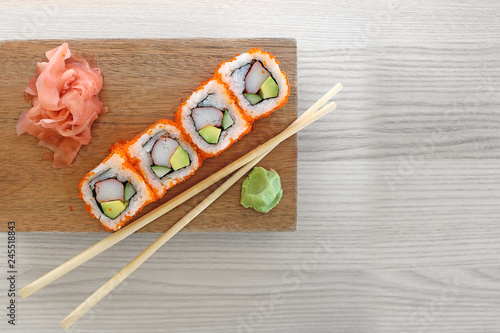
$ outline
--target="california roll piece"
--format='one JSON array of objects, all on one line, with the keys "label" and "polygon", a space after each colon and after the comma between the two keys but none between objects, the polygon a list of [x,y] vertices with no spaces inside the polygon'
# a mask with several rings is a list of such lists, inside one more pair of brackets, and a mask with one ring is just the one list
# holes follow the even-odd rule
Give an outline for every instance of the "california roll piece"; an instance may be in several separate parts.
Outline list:
[{"label": "california roll piece", "polygon": [[168,189],[185,180],[195,172],[201,165],[202,159],[198,154],[196,150],[183,136],[176,123],[168,120],[160,120],[145,131],[137,136],[131,141],[124,145],[124,149],[137,170],[141,173],[145,180],[155,193],[157,197],[162,197]]},{"label": "california roll piece", "polygon": [[217,156],[245,134],[250,131],[251,126],[244,115],[241,110],[230,96],[226,87],[215,79],[212,79],[202,85],[180,106],[176,115],[176,119],[182,130],[191,142],[202,152],[205,157]]},{"label": "california roll piece", "polygon": [[130,219],[147,204],[157,199],[153,192],[145,182],[143,178],[127,160],[125,153],[119,149],[115,149],[104,161],[86,175],[80,182],[80,196],[84,201],[87,209],[91,215],[100,220],[103,226],[109,231],[115,231],[121,228]]},{"label": "california roll piece", "polygon": [[251,121],[270,115],[273,111],[285,105],[288,99],[290,89],[286,75],[280,68],[277,60],[272,54],[264,52],[256,47],[245,53],[241,54],[229,61],[221,64],[216,71],[215,77],[226,85],[234,96],[238,104],[243,110]]}]

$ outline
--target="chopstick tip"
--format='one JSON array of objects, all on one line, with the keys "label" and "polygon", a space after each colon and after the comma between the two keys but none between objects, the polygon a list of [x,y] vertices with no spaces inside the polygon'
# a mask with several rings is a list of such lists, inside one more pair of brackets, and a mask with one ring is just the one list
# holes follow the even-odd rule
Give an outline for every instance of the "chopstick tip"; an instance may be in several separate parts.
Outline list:
[{"label": "chopstick tip", "polygon": [[18,292],[22,299],[24,299],[30,296],[31,294],[29,290],[24,287],[20,289],[19,292]]},{"label": "chopstick tip", "polygon": [[68,322],[68,317],[67,317],[60,322],[61,327],[65,330],[69,329],[72,325],[73,324],[72,322]]}]

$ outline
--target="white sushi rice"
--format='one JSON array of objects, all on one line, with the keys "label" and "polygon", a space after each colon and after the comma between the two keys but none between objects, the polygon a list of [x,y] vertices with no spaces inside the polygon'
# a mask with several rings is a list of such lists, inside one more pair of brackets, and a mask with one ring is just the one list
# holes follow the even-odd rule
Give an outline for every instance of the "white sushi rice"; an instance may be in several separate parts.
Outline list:
[{"label": "white sushi rice", "polygon": [[[250,126],[242,114],[240,110],[229,96],[226,88],[215,79],[211,79],[199,89],[192,94],[178,112],[180,112],[180,123],[186,133],[197,147],[202,151],[208,155],[215,155],[229,147],[234,142],[240,138],[243,134],[247,132]],[[214,144],[207,143],[199,134],[196,129],[194,121],[191,115],[192,109],[198,107],[210,107],[214,107],[220,110],[227,110],[232,119],[234,124],[221,132],[218,143]]]},{"label": "white sushi rice", "polygon": [[[129,164],[125,165],[126,161],[124,157],[118,153],[114,153],[90,172],[94,174],[90,177],[86,177],[81,186],[80,190],[85,203],[91,207],[91,213],[100,220],[103,225],[112,230],[116,230],[120,229],[121,222],[125,220],[127,216],[132,216],[146,204],[153,200],[152,194],[148,189],[146,184],[142,178],[135,170],[131,169]],[[121,182],[130,182],[136,191],[136,194],[131,197],[128,207],[115,219],[111,219],[102,212],[99,206],[100,205],[95,199],[93,191],[97,182],[111,178],[114,178]]]},{"label": "white sushi rice", "polygon": [[[155,192],[158,197],[163,196],[167,190],[183,180],[200,167],[201,161],[196,151],[181,135],[181,131],[176,126],[160,122],[147,130],[126,149],[130,157],[139,159],[138,168],[143,175],[146,181]],[[172,172],[160,178],[155,174],[151,167],[153,163],[150,152],[155,141],[163,134],[167,135],[178,142],[180,146],[184,149],[189,156],[191,162],[189,166],[180,169]],[[153,139],[152,142],[148,140]]]},{"label": "white sushi rice", "polygon": [[[218,69],[217,73],[223,82],[227,84],[236,97],[239,105],[248,116],[251,119],[255,120],[265,115],[269,112],[273,110],[285,100],[289,94],[289,88],[286,77],[282,73],[276,60],[267,54],[259,52],[244,53],[237,56],[235,60],[225,63]],[[252,106],[243,93],[245,86],[245,77],[254,61],[261,61],[264,66],[271,74],[278,86],[279,92],[276,98],[265,99]]]}]

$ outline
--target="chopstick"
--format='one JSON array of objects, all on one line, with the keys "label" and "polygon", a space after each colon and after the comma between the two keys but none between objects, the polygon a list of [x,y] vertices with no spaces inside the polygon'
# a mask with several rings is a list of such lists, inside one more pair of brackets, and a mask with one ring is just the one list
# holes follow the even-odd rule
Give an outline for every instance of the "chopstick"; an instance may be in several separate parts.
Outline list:
[{"label": "chopstick", "polygon": [[[71,326],[87,312],[138,268],[162,246],[204,210],[252,168],[272,150],[278,144],[264,152],[248,163],[244,165],[227,180],[199,204],[182,218],[119,272],[98,289],[66,317],[60,323],[63,328],[67,329]],[[297,125],[303,123],[312,123],[311,119],[317,120],[336,108],[336,104],[332,102],[317,112],[313,115],[298,119],[288,128],[292,128]]]},{"label": "chopstick", "polygon": [[338,83],[332,88],[297,119],[286,130],[282,132],[279,141],[275,137],[220,170],[157,208],[121,229],[111,234],[102,240],[55,268],[36,280],[19,290],[19,293],[22,298],[26,298],[106,250],[148,224],[191,198],[232,173],[243,165],[251,161],[264,152],[272,149],[281,141],[294,134],[303,128],[295,127],[301,123],[310,115],[315,112],[342,89],[342,85]]},{"label": "chopstick", "polygon": [[70,327],[116,287],[149,258],[163,245],[175,235],[221,195],[245,174],[267,154],[266,153],[247,164],[237,171],[225,182],[220,186],[199,204],[175,224],[120,271],[97,290],[60,322],[61,326],[66,330]]}]

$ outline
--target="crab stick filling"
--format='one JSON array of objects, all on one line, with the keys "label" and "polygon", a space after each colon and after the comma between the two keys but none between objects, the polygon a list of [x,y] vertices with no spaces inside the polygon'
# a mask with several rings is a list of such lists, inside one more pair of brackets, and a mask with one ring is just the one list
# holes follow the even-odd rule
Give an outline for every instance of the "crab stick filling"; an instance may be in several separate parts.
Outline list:
[{"label": "crab stick filling", "polygon": [[195,127],[201,137],[209,144],[218,144],[222,132],[226,130],[234,124],[234,121],[229,113],[226,109],[221,110],[221,109],[211,106],[204,106],[200,107],[192,108],[191,114]]},{"label": "crab stick filling", "polygon": [[97,202],[98,202],[102,212],[111,219],[115,219],[128,207],[130,200],[136,193],[136,191],[132,184],[128,181],[122,182],[115,178],[108,178],[108,179],[97,181],[94,186],[94,195]]},{"label": "crab stick filling", "polygon": [[145,148],[151,155],[151,162],[152,160],[151,168],[158,178],[161,178],[167,175],[190,165],[191,161],[188,154],[176,140],[170,137],[165,132],[156,137],[151,138],[145,146]]},{"label": "crab stick filling", "polygon": [[279,87],[269,71],[263,66],[262,62],[257,60],[252,63],[245,66],[249,68],[244,80],[245,82],[245,88],[243,93],[252,106],[264,100],[277,97],[279,93]]}]

